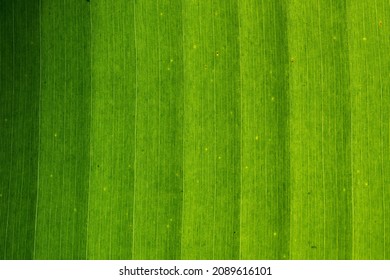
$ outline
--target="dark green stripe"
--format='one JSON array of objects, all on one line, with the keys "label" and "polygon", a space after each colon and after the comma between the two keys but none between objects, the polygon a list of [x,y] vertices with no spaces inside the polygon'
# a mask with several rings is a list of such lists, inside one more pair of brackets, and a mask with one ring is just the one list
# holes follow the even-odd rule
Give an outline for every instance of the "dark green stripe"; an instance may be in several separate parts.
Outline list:
[{"label": "dark green stripe", "polygon": [[0,204],[0,237],[1,241],[0,252],[0,259],[31,259],[33,255],[36,193],[37,185],[38,121],[39,81],[39,18],[38,1],[20,1],[0,1],[1,12],[0,21],[0,102],[1,106],[0,115]]},{"label": "dark green stripe", "polygon": [[137,57],[136,74],[136,133],[135,158],[136,164],[134,202],[134,230],[133,259],[180,259],[181,208],[182,202],[182,117],[183,113],[182,102],[183,95],[182,86],[183,77],[182,70],[182,41],[181,4],[164,1],[156,1],[149,5],[144,2],[136,2],[135,9],[136,50]]},{"label": "dark green stripe", "polygon": [[287,70],[288,60],[287,56],[286,15],[283,4],[272,1],[239,1],[240,17],[240,56],[242,108],[242,152],[241,165],[242,169],[241,202],[241,228],[240,259],[285,259],[289,257],[289,166],[288,143],[288,83]]},{"label": "dark green stripe", "polygon": [[89,164],[90,67],[89,43],[89,12],[87,3],[79,1],[41,1],[41,61],[40,126],[39,171],[35,251],[34,258],[39,259],[86,259],[86,235]]}]

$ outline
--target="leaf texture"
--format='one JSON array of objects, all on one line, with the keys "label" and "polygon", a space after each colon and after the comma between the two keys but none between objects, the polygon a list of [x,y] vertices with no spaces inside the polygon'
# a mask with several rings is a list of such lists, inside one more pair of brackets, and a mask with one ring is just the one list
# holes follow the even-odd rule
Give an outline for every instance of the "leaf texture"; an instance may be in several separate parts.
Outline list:
[{"label": "leaf texture", "polygon": [[102,0],[0,0],[0,259],[389,259],[390,255],[390,67],[390,6],[388,1],[262,0],[158,0],[154,1]]}]

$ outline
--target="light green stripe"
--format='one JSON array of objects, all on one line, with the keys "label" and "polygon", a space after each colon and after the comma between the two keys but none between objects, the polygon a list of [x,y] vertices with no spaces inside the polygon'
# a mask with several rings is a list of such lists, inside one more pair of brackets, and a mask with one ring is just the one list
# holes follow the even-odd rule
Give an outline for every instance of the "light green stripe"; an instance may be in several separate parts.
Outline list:
[{"label": "light green stripe", "polygon": [[214,8],[211,1],[183,1],[183,14],[184,80],[185,99],[184,112],[184,187],[182,243],[181,259],[203,259],[214,258],[214,228],[216,169],[215,117],[214,113],[215,103],[215,61],[216,51],[213,38],[215,30],[213,28]]},{"label": "light green stripe", "polygon": [[[240,167],[240,121],[239,70],[238,28],[237,1],[212,1],[208,3],[184,1],[183,11],[184,19],[184,75],[185,79],[184,158],[184,196],[182,246],[182,259],[233,259],[238,258],[239,248],[239,235]],[[191,12],[195,12],[195,16],[189,16]]]},{"label": "light green stripe", "polygon": [[92,101],[90,120],[91,118],[90,153],[91,163],[90,167],[88,217],[88,259],[128,259],[132,257],[134,173],[134,152],[135,102],[135,33],[133,25],[134,13],[133,5],[126,1],[91,1],[91,20],[88,24],[91,31],[91,68],[92,90],[91,95]]},{"label": "light green stripe", "polygon": [[348,83],[348,55],[345,19],[346,15],[345,4],[334,1],[312,1],[303,6],[299,1],[293,1],[290,6],[289,15],[289,36],[291,117],[290,122],[291,138],[290,142],[291,150],[291,259],[342,259],[351,257],[351,214],[350,131],[350,115]]},{"label": "light green stripe", "polygon": [[383,47],[389,45],[389,30],[386,21],[390,14],[390,8],[387,1],[372,1],[356,2],[348,1],[349,45],[350,61],[352,124],[352,156],[353,220],[353,259],[383,259],[389,257],[389,209],[387,200],[389,196],[389,151],[388,147],[389,139],[389,80],[390,74],[388,66],[390,61],[390,57]]}]

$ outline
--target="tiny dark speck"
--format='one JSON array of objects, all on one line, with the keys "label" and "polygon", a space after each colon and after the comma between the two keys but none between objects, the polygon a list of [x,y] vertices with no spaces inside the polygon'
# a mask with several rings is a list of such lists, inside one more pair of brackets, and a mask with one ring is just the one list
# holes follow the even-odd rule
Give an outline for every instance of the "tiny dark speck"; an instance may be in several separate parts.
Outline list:
[{"label": "tiny dark speck", "polygon": [[317,247],[315,246],[311,246],[312,249],[317,249]]}]

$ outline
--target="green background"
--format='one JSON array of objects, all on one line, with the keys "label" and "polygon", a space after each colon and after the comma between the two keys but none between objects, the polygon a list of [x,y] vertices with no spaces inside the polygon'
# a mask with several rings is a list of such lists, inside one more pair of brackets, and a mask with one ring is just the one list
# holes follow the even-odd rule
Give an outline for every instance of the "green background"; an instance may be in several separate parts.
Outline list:
[{"label": "green background", "polygon": [[0,0],[0,259],[390,259],[390,4],[387,0],[46,0]]}]

